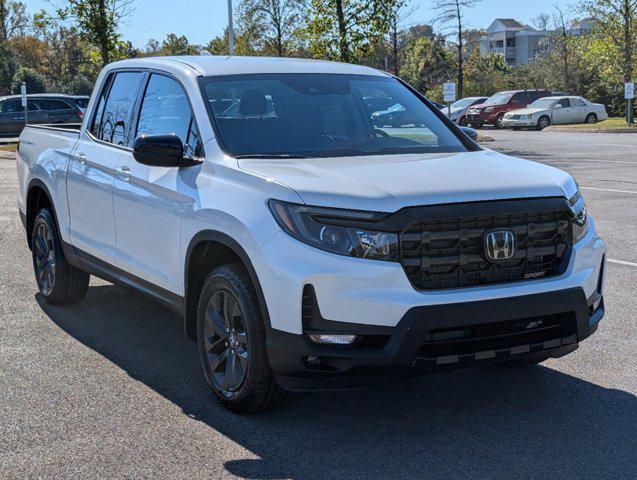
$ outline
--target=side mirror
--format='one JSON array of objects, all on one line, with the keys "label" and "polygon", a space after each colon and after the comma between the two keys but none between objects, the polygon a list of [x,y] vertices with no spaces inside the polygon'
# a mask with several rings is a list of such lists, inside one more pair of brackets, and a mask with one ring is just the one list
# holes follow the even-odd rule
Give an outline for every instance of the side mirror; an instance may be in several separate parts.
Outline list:
[{"label": "side mirror", "polygon": [[157,135],[142,135],[136,138],[133,147],[133,155],[136,161],[144,165],[164,167],[181,167],[197,165],[201,163],[201,160],[185,156],[184,149],[181,139],[176,134],[161,134]]},{"label": "side mirror", "polygon": [[558,104],[555,104],[553,108],[555,109],[559,109],[563,108],[562,104],[556,103]]},{"label": "side mirror", "polygon": [[478,132],[472,128],[468,127],[460,126],[460,130],[472,140],[477,143],[478,137]]}]

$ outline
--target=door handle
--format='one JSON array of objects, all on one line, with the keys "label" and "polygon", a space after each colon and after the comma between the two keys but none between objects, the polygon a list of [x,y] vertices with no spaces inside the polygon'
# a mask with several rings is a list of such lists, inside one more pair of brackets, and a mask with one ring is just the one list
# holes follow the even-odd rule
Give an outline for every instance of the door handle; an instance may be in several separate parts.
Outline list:
[{"label": "door handle", "polygon": [[79,165],[85,165],[87,159],[86,154],[82,152],[77,152],[79,153],[74,154],[74,158],[81,164]]},{"label": "door handle", "polygon": [[131,177],[131,172],[129,167],[127,166],[123,166],[115,169],[115,171],[118,177],[124,181],[129,181]]}]

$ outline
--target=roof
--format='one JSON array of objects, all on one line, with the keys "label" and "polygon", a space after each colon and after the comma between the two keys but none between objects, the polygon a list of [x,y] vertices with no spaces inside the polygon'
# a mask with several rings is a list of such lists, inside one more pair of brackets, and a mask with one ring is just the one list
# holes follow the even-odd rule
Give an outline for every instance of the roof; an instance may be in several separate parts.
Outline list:
[{"label": "roof", "polygon": [[184,68],[189,67],[199,75],[205,76],[266,73],[323,73],[389,76],[388,74],[372,68],[344,63],[307,59],[272,57],[222,56],[204,55],[200,56],[182,56],[148,57],[132,59],[113,63],[109,67],[113,68],[122,67],[147,67],[160,68],[164,66],[172,70],[180,66]]},{"label": "roof", "polygon": [[[27,94],[27,98],[40,98],[44,97],[57,98],[65,98],[74,99],[80,97],[89,97],[85,95],[70,95],[66,94],[46,93],[36,93],[34,94]],[[12,95],[0,96],[0,100],[3,100],[17,98],[21,98],[21,94],[14,94]]]},{"label": "roof", "polygon": [[521,24],[521,23],[514,19],[496,18],[497,19],[495,20],[500,22],[507,27],[512,28],[525,28],[525,25]]}]

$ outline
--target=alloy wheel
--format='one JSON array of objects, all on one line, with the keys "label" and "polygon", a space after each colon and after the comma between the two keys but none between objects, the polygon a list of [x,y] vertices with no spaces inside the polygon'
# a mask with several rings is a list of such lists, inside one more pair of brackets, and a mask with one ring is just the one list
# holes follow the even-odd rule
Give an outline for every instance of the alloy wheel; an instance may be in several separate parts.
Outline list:
[{"label": "alloy wheel", "polygon": [[51,231],[46,223],[39,223],[36,228],[33,249],[34,247],[34,262],[36,279],[40,290],[43,295],[49,295],[54,288],[55,280],[55,270],[56,262]]},{"label": "alloy wheel", "polygon": [[206,309],[204,320],[204,342],[206,354],[206,359],[213,384],[219,393],[228,398],[232,397],[241,387],[246,377],[249,359],[248,340],[244,317],[238,302],[231,292],[221,288],[211,296]]}]

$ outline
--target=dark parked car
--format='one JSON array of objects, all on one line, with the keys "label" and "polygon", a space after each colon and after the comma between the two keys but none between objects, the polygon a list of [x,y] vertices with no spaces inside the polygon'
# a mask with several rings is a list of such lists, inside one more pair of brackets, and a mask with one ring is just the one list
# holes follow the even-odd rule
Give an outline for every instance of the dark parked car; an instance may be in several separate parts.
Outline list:
[{"label": "dark parked car", "polygon": [[[27,115],[29,124],[81,124],[83,117],[83,111],[78,104],[76,99],[69,95],[46,94],[35,95],[27,95]],[[18,136],[25,125],[25,112],[19,95],[0,97],[0,136]]]},{"label": "dark parked car", "polygon": [[481,128],[485,124],[492,124],[496,128],[501,128],[504,114],[510,111],[524,108],[534,101],[544,97],[551,96],[551,91],[539,90],[523,90],[498,92],[490,97],[483,103],[471,106],[467,111],[467,119],[471,127],[476,128]]}]

